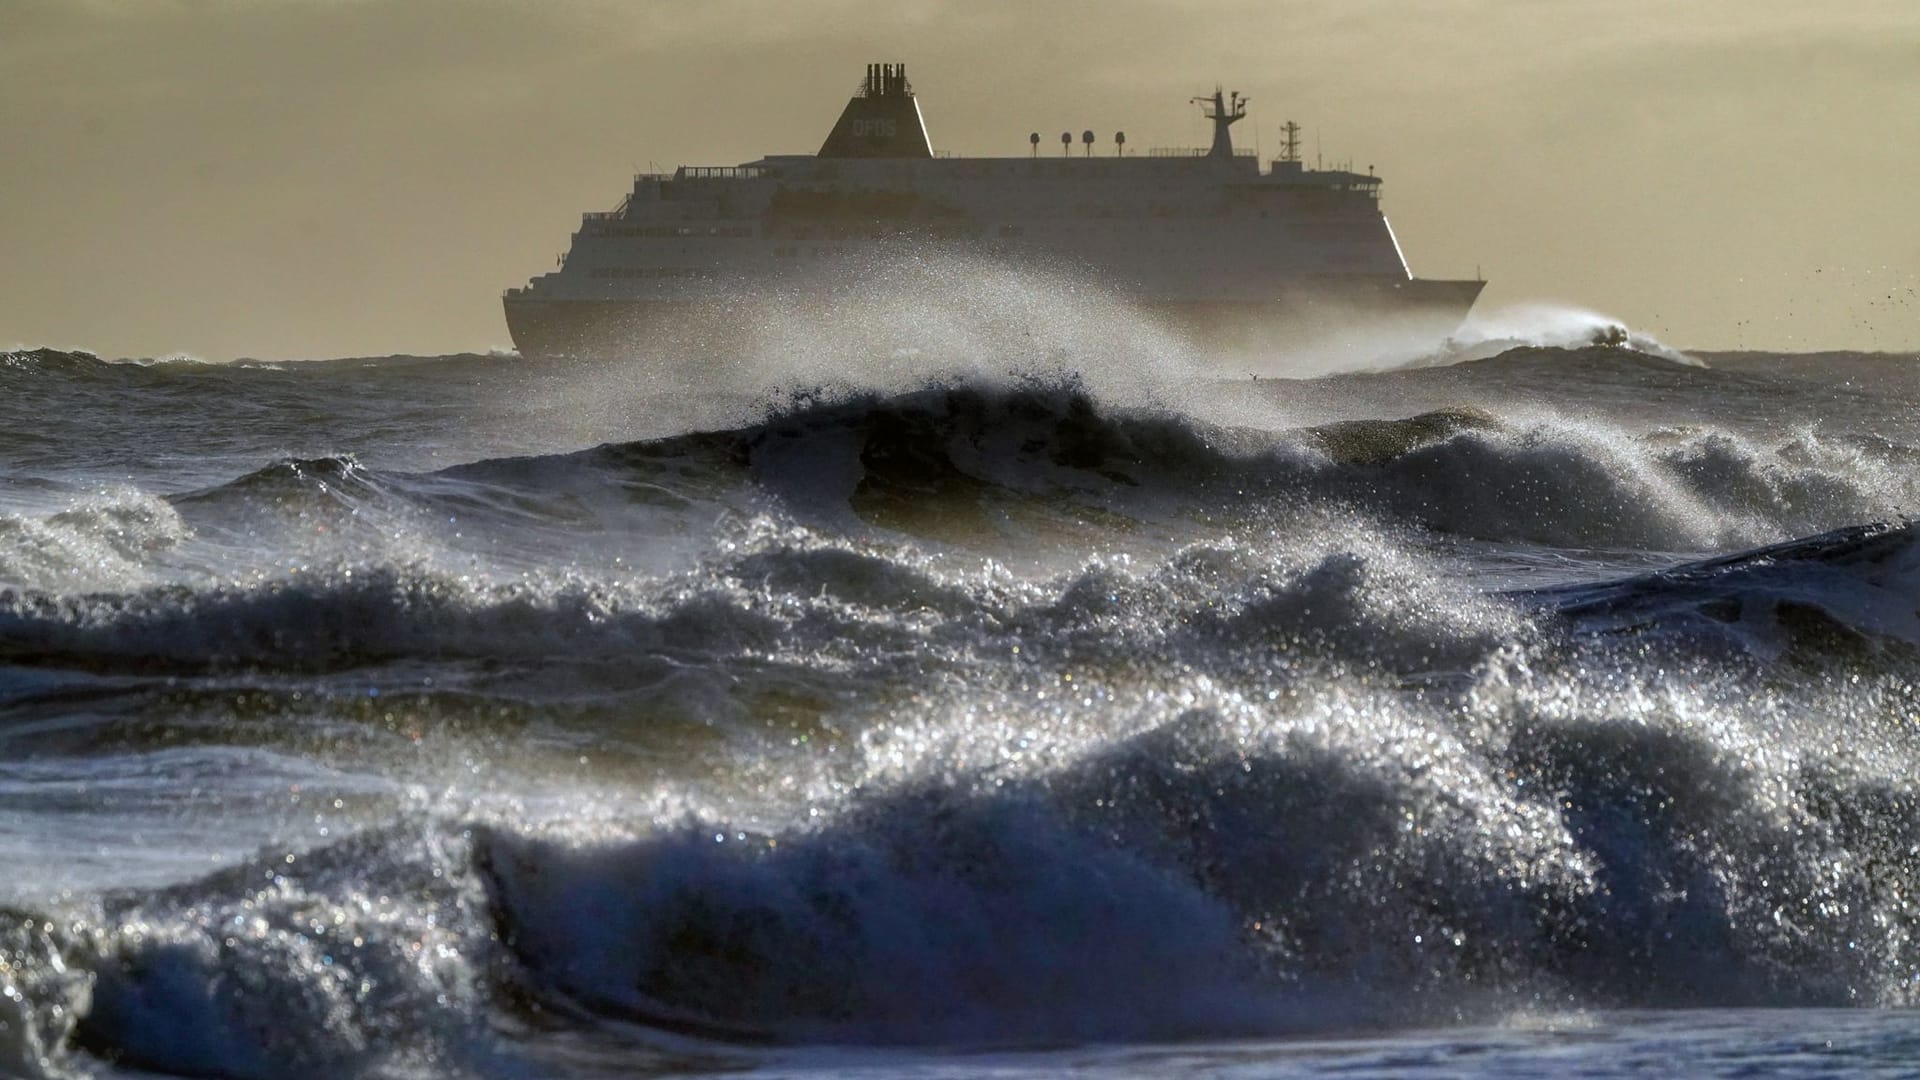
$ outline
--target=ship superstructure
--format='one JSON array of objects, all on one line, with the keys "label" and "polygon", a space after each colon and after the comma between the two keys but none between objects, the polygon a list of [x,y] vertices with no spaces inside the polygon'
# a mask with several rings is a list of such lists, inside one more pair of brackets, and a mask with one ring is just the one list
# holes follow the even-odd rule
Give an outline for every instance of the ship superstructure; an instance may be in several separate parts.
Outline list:
[{"label": "ship superstructure", "polygon": [[632,356],[652,335],[692,324],[706,337],[752,317],[755,305],[792,302],[823,276],[869,253],[940,250],[1080,276],[1193,334],[1220,340],[1341,334],[1343,327],[1387,321],[1438,340],[1458,326],[1484,282],[1415,280],[1378,205],[1381,180],[1371,173],[1305,167],[1298,154],[1298,126],[1287,125],[1283,154],[1264,168],[1251,152],[1234,149],[1230,129],[1246,112],[1246,99],[1221,91],[1196,99],[1214,127],[1207,150],[1126,152],[1124,133],[1096,156],[1094,132],[1062,133],[1058,157],[1032,134],[1029,156],[965,158],[935,154],[903,65],[873,64],[816,155],[771,156],[733,167],[681,167],[671,174],[641,174],[616,210],[585,214],[560,267],[504,294],[509,331],[523,356]]}]

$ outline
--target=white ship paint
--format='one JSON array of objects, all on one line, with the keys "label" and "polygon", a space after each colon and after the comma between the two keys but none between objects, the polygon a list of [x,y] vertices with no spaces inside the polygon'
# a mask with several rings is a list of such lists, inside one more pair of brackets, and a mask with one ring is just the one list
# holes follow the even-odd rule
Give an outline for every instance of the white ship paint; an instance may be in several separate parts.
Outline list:
[{"label": "white ship paint", "polygon": [[1186,334],[1211,342],[1250,345],[1376,337],[1383,330],[1436,342],[1458,326],[1485,283],[1414,279],[1378,203],[1381,180],[1371,173],[1306,168],[1298,156],[1298,126],[1287,124],[1285,150],[1267,166],[1232,145],[1230,126],[1244,117],[1247,102],[1236,93],[1196,98],[1215,127],[1208,150],[1128,153],[1118,133],[1111,156],[1094,156],[1094,133],[1062,133],[1060,156],[1045,153],[1036,132],[1028,158],[966,158],[935,155],[903,65],[873,65],[817,154],[768,157],[731,167],[681,167],[671,174],[641,174],[618,209],[585,214],[560,267],[504,294],[507,324],[521,354],[536,357],[632,356],[661,335],[691,333],[714,346],[775,310],[829,295],[826,286],[904,255],[938,253],[1075,275],[1131,302]]}]

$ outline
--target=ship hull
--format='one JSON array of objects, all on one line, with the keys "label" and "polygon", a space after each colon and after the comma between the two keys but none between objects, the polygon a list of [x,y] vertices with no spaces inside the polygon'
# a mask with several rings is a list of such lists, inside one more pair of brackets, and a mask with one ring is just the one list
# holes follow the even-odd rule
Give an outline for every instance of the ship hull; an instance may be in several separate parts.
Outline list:
[{"label": "ship hull", "polygon": [[1362,363],[1386,360],[1437,347],[1458,330],[1485,284],[1478,280],[1438,280],[1365,277],[1304,282],[1265,302],[1169,302],[1142,305],[1162,323],[1201,349],[1201,359],[1257,370],[1263,356],[1285,361],[1304,353]]},{"label": "ship hull", "polygon": [[[1309,349],[1346,355],[1357,361],[1375,360],[1410,346],[1436,346],[1459,328],[1484,285],[1482,281],[1370,277],[1302,282],[1273,299],[1258,301],[1138,301],[1142,315],[1193,344],[1231,370],[1257,369],[1258,354]],[[506,324],[521,356],[537,360],[614,360],[675,355],[721,360],[751,345],[757,334],[792,312],[787,302],[747,298],[688,301],[620,299],[551,299],[509,294],[505,299]]]}]

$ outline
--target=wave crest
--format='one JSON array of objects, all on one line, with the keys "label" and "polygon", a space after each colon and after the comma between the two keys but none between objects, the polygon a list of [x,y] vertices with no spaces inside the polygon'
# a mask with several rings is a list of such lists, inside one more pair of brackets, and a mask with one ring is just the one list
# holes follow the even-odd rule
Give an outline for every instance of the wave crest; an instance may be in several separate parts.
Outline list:
[{"label": "wave crest", "polygon": [[0,515],[0,583],[76,590],[134,587],[152,578],[154,560],[187,542],[193,532],[178,512],[167,501],[137,493],[104,494],[48,515]]}]

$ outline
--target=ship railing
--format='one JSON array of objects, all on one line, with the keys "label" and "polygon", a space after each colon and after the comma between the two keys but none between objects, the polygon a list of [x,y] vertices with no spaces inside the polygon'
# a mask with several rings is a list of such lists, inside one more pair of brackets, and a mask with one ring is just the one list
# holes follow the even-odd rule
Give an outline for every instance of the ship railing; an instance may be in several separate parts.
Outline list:
[{"label": "ship railing", "polygon": [[760,166],[681,166],[676,169],[674,180],[702,179],[757,179],[767,175],[769,170]]},{"label": "ship railing", "polygon": [[631,194],[622,198],[621,202],[613,209],[609,211],[585,211],[582,216],[584,221],[595,221],[616,220],[624,217],[628,210],[631,202]]},{"label": "ship railing", "polygon": [[[1157,147],[1148,149],[1148,157],[1153,158],[1193,158],[1210,156],[1211,152],[1210,148],[1184,147]],[[1238,148],[1233,151],[1233,156],[1237,158],[1257,158],[1258,152],[1253,149]]]},{"label": "ship railing", "polygon": [[1382,178],[1371,174],[1359,174],[1344,170],[1305,170],[1268,173],[1268,176],[1276,179],[1285,186],[1316,188],[1326,190],[1364,194],[1376,200],[1380,198]]}]

